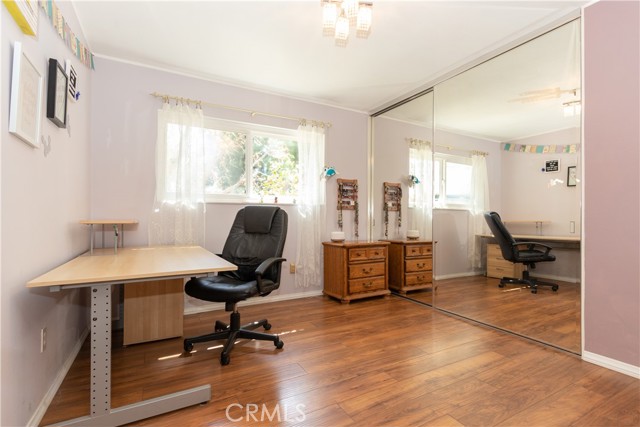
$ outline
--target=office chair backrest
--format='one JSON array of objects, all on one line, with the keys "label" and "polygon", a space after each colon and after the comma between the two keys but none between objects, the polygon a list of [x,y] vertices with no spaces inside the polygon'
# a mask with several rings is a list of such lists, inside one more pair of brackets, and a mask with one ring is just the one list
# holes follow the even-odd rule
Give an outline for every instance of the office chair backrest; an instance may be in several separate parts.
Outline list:
[{"label": "office chair backrest", "polygon": [[[225,243],[222,254],[223,258],[237,265],[239,269],[233,274],[241,280],[250,281],[255,279],[255,270],[262,261],[271,257],[281,257],[286,239],[288,221],[287,212],[275,206],[247,206],[238,212]],[[279,282],[281,262],[265,273],[263,277],[274,282]]]},{"label": "office chair backrest", "polygon": [[501,249],[502,254],[504,259],[513,262],[515,261],[515,256],[513,244],[517,243],[510,233],[504,225],[498,213],[494,212],[485,212],[484,216],[487,223]]}]

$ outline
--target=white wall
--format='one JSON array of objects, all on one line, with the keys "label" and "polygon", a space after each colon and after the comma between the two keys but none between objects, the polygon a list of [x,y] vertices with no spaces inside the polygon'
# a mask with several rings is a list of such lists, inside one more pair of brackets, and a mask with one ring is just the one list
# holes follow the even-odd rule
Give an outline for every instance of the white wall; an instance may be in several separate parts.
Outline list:
[{"label": "white wall", "polygon": [[[154,160],[157,121],[156,115],[162,101],[149,94],[157,92],[269,113],[319,120],[333,123],[326,136],[326,164],[336,167],[342,178],[358,179],[360,206],[367,206],[367,114],[315,104],[294,99],[212,82],[140,66],[98,58],[91,91],[94,95],[91,110],[93,121],[91,136],[92,151],[91,156],[91,215],[95,218],[131,218],[139,220],[139,226],[126,232],[126,245],[146,245],[148,241],[147,227],[154,196]],[[235,214],[242,206],[237,204],[208,204],[206,219],[206,248],[217,254],[221,251]],[[296,122],[210,107],[204,105],[204,114],[208,116],[292,128],[298,126]],[[324,237],[337,228],[337,188],[335,178],[327,181],[327,217]],[[289,227],[284,255],[290,263],[295,260],[297,228],[295,206],[282,206],[289,213]],[[321,291],[322,283],[305,290],[295,289],[294,277],[285,267],[281,288],[271,296],[294,294],[303,291]],[[367,223],[366,210],[360,209],[360,238],[366,236]],[[345,219],[345,230],[347,237],[353,235],[353,222]],[[204,303],[188,300],[186,310],[198,309]]]},{"label": "white wall", "polygon": [[[81,335],[89,325],[84,291],[50,293],[47,289],[31,290],[24,287],[28,281],[87,250],[89,237],[86,227],[77,223],[89,215],[89,118],[91,71],[77,60],[41,11],[37,38],[23,35],[3,5],[0,10],[2,32],[1,53],[2,98],[1,129],[1,203],[2,207],[1,276],[1,326],[2,348],[1,353],[2,415],[0,426],[19,426],[38,421],[36,412],[62,366],[69,358]],[[44,95],[41,116],[41,135],[51,140],[51,149],[47,156],[43,147],[35,149],[8,133],[8,113],[13,45],[17,41],[22,42],[24,51],[47,82],[47,59],[54,58],[62,62],[71,58],[78,75],[79,90],[82,94],[80,101],[69,105],[70,129],[60,129],[46,118],[46,89]],[[72,7],[67,2],[57,2],[73,31],[82,38]],[[47,349],[40,354],[40,329],[47,327]]]}]

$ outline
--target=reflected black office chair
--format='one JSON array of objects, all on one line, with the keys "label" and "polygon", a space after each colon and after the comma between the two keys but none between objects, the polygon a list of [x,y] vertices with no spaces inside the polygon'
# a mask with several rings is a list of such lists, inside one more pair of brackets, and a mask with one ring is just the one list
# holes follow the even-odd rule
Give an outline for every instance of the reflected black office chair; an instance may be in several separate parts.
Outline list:
[{"label": "reflected black office chair", "polygon": [[256,296],[265,296],[279,287],[282,263],[287,260],[281,257],[286,238],[288,218],[286,212],[278,207],[268,206],[247,206],[238,212],[224,246],[221,257],[238,266],[238,271],[222,272],[216,276],[205,278],[192,278],[186,283],[185,292],[192,297],[208,301],[225,303],[225,310],[231,312],[229,324],[216,320],[214,332],[206,335],[184,339],[184,351],[191,352],[194,344],[215,340],[226,340],[220,358],[221,365],[227,365],[230,360],[229,354],[233,348],[236,340],[242,338],[273,341],[276,348],[281,349],[285,343],[277,336],[252,330],[261,326],[268,331],[272,326],[264,319],[240,326],[240,314],[237,309],[238,302]]},{"label": "reflected black office chair", "polygon": [[550,262],[555,261],[556,257],[550,253],[551,247],[540,243],[532,242],[517,242],[504,225],[498,213],[494,212],[486,212],[484,215],[487,223],[501,249],[503,258],[514,263],[522,263],[525,267],[522,278],[515,278],[503,277],[500,281],[499,287],[503,287],[507,284],[525,284],[530,288],[532,293],[537,293],[538,286],[550,286],[554,292],[558,290],[558,285],[554,283],[540,281],[534,278],[530,277],[529,268],[534,269],[535,263],[542,262]]}]

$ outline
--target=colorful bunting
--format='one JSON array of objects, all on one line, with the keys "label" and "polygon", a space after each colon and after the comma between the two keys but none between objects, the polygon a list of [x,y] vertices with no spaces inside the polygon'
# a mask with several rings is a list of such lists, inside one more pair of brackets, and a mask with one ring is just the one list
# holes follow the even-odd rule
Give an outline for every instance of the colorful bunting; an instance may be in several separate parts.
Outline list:
[{"label": "colorful bunting", "polygon": [[502,146],[504,151],[530,153],[541,154],[564,153],[572,154],[577,152],[579,148],[579,144],[562,145],[531,145],[508,143],[503,143]]},{"label": "colorful bunting", "polygon": [[82,63],[91,69],[95,69],[94,62],[94,56],[75,35],[68,24],[66,22],[60,10],[53,0],[39,0],[40,7],[47,16],[59,35],[63,40],[67,46]]}]

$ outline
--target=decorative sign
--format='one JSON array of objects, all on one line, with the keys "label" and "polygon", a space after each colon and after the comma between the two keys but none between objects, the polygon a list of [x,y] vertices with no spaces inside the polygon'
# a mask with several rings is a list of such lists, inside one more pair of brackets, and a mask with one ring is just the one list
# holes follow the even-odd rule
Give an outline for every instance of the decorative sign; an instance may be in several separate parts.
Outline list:
[{"label": "decorative sign", "polygon": [[20,42],[15,42],[12,69],[9,120],[9,132],[14,134],[34,148],[38,148],[38,140],[40,129],[40,122],[42,99],[42,83],[43,79],[38,71],[24,53]]},{"label": "decorative sign", "polygon": [[68,97],[73,101],[78,101],[80,94],[77,90],[77,72],[73,67],[70,60],[66,60],[65,63],[66,73],[69,79],[68,84]]},{"label": "decorative sign", "polygon": [[559,160],[549,160],[545,161],[545,166],[543,170],[543,172],[558,172],[559,170]]},{"label": "decorative sign", "polygon": [[47,99],[47,117],[59,127],[64,128],[66,127],[68,80],[66,73],[58,61],[54,59],[49,59]]},{"label": "decorative sign", "polygon": [[38,12],[38,5],[36,0],[3,0],[3,2],[10,13],[24,34],[37,36]]}]

